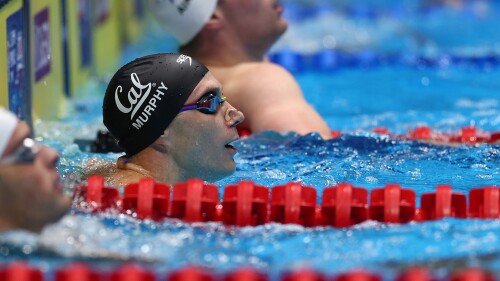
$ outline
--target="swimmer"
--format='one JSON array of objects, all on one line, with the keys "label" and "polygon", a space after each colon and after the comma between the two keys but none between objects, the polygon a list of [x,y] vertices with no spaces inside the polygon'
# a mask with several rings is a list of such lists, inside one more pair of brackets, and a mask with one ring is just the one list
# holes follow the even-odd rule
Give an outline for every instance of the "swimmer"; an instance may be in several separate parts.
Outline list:
[{"label": "swimmer", "polygon": [[56,164],[59,158],[57,152],[37,142],[30,137],[31,132],[26,123],[20,121],[10,112],[0,107],[0,227],[0,231],[15,229],[22,229],[34,232],[40,232],[46,224],[58,221],[69,209],[71,205],[71,198],[62,194],[63,187],[56,169]]},{"label": "swimmer", "polygon": [[150,7],[158,22],[169,32],[176,37],[181,45],[180,52],[191,56],[207,66],[213,74],[221,83],[227,96],[236,107],[245,113],[246,121],[238,127],[255,132],[268,130],[281,131],[294,131],[300,134],[317,132],[325,139],[331,138],[331,133],[327,124],[313,107],[306,101],[298,83],[290,73],[282,67],[269,61],[265,54],[287,29],[287,22],[282,18],[283,6],[276,0],[247,1],[243,0],[196,0],[186,1],[150,0]]},{"label": "swimmer", "polygon": [[179,54],[156,54],[139,58],[127,64],[118,70],[109,83],[103,100],[103,118],[104,124],[126,154],[117,160],[116,171],[105,177],[109,184],[120,186],[136,182],[145,177],[153,178],[157,181],[172,184],[192,178],[199,178],[211,182],[219,180],[233,173],[236,165],[233,157],[238,150],[231,144],[239,138],[236,126],[244,120],[244,115],[225,100],[221,85],[208,70],[205,66],[188,56]]}]

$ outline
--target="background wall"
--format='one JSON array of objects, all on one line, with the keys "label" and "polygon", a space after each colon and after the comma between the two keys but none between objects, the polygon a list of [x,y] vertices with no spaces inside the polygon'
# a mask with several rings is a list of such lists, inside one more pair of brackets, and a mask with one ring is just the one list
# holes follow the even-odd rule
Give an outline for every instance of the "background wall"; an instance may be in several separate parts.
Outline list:
[{"label": "background wall", "polygon": [[122,50],[128,44],[137,40],[145,28],[148,18],[145,12],[145,1],[136,0],[0,0],[0,106],[7,107],[21,118],[30,122],[31,118],[56,119],[65,116],[66,99],[80,95],[81,87],[93,76],[102,77],[115,69],[119,63]]}]

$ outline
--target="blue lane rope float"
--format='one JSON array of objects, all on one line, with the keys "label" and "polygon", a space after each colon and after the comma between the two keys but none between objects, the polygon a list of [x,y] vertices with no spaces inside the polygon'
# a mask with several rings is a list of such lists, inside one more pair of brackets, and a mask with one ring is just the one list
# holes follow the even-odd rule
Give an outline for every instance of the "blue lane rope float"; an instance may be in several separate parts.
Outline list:
[{"label": "blue lane rope float", "polygon": [[434,57],[427,57],[422,55],[405,53],[393,54],[379,54],[372,50],[366,50],[356,53],[351,53],[330,49],[326,49],[310,54],[304,54],[288,49],[284,49],[268,54],[271,61],[280,65],[292,72],[296,73],[309,70],[320,71],[331,71],[348,68],[360,68],[374,67],[382,65],[397,65],[413,67],[442,68],[446,68],[456,66],[470,66],[482,69],[487,69],[493,67],[497,67],[500,63],[500,54],[491,53],[474,56],[444,54]]}]

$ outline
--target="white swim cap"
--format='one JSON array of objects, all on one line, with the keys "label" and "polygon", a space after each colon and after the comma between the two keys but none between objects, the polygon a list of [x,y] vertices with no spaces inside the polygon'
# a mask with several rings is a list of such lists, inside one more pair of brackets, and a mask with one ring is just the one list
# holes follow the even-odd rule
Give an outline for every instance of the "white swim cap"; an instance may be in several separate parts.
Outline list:
[{"label": "white swim cap", "polygon": [[17,117],[12,113],[11,112],[4,109],[4,108],[0,107],[0,157],[2,157],[9,141],[17,125],[18,121]]},{"label": "white swim cap", "polygon": [[166,30],[174,36],[180,43],[182,45],[192,40],[195,36],[209,20],[213,14],[218,0],[149,0],[149,6],[151,11],[157,20],[162,26]]}]

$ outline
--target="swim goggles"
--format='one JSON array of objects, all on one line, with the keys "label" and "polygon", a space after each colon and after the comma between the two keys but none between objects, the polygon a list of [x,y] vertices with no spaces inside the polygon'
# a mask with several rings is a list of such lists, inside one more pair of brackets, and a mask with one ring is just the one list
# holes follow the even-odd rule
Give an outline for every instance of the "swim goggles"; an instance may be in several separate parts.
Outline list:
[{"label": "swim goggles", "polygon": [[42,148],[42,144],[41,144],[34,140],[30,138],[25,138],[19,147],[17,147],[15,151],[10,155],[1,159],[0,160],[0,165],[19,164],[24,164],[33,163],[38,153]]},{"label": "swim goggles", "polygon": [[226,101],[226,97],[222,97],[222,98],[217,95],[212,94],[205,101],[205,97],[202,97],[198,102],[191,104],[187,104],[183,106],[180,110],[180,112],[191,110],[195,109],[205,114],[212,114],[216,113],[219,104],[221,104]]}]

